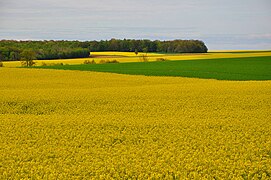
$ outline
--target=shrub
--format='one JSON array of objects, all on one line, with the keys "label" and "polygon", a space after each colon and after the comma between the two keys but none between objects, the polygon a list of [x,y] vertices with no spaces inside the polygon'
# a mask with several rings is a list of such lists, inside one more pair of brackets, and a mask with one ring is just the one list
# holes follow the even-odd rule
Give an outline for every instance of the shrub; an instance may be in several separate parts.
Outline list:
[{"label": "shrub", "polygon": [[0,62],[0,67],[4,67],[4,66],[2,62]]},{"label": "shrub", "polygon": [[157,58],[156,61],[167,61],[167,59],[163,58]]},{"label": "shrub", "polygon": [[104,60],[100,60],[99,64],[100,63],[101,64],[105,64],[107,62]]},{"label": "shrub", "polygon": [[119,63],[119,61],[115,60],[110,60],[112,61],[108,60],[100,60],[99,64],[100,62],[100,64],[113,63]]},{"label": "shrub", "polygon": [[140,57],[140,61],[143,62],[148,62],[149,60],[148,56],[146,55],[148,54],[142,54]]},{"label": "shrub", "polygon": [[96,62],[94,60],[90,61],[91,60],[85,60],[83,64],[96,64]]},{"label": "shrub", "polygon": [[42,62],[42,66],[46,66],[48,65],[44,62]]},{"label": "shrub", "polygon": [[109,63],[119,63],[119,61],[115,60],[113,60]]},{"label": "shrub", "polygon": [[[62,63],[48,63],[42,62],[42,66],[63,66],[64,64]],[[65,65],[69,65],[67,64],[65,64]]]},{"label": "shrub", "polygon": [[29,66],[34,66],[36,63],[32,60],[19,60],[21,61],[21,65],[24,66],[31,67]]},{"label": "shrub", "polygon": [[61,63],[53,63],[50,65],[55,66],[63,66],[65,64]]}]

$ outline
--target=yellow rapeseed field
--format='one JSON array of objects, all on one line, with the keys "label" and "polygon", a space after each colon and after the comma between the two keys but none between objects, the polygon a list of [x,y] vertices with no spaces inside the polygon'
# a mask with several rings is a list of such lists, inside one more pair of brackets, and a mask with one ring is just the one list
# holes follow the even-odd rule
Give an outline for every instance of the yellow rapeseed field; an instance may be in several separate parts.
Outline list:
[{"label": "yellow rapeseed field", "polygon": [[225,81],[170,77],[152,77],[73,71],[10,68],[0,68],[0,179],[187,179],[271,179],[271,81]]}]

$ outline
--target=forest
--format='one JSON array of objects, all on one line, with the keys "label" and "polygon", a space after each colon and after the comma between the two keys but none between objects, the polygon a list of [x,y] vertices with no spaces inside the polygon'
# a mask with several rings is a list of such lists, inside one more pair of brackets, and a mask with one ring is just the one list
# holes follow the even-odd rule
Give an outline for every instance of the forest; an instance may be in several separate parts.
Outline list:
[{"label": "forest", "polygon": [[91,52],[107,51],[138,52],[152,52],[175,53],[206,53],[208,49],[203,41],[197,40],[183,40],[161,41],[157,40],[153,41],[144,39],[144,40],[125,39],[121,40],[117,39],[110,39],[112,40],[90,41],[69,41],[63,40],[59,41],[52,40],[36,41],[32,41],[0,40],[0,61],[15,61],[23,59],[25,54],[31,53],[33,59],[46,60],[55,59],[59,59],[82,58],[89,57]]}]

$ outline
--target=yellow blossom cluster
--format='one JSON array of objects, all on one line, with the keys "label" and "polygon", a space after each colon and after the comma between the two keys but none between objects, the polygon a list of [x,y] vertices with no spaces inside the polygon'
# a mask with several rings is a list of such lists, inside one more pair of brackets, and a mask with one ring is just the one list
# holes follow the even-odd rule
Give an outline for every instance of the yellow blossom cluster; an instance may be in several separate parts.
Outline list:
[{"label": "yellow blossom cluster", "polygon": [[271,179],[271,81],[225,81],[172,77],[151,77],[89,72],[35,69],[1,68],[0,74],[0,179],[194,179]]}]

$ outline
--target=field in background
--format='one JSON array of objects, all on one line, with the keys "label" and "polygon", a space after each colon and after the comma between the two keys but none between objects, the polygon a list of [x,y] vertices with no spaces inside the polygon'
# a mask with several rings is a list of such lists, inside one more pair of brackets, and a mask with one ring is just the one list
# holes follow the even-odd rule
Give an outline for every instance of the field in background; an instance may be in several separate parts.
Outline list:
[{"label": "field in background", "polygon": [[171,76],[192,77],[208,79],[231,80],[271,80],[271,56],[267,57],[228,58],[212,59],[203,59],[199,61],[190,60],[182,61],[174,61],[152,62],[123,63],[95,64],[71,65],[45,66],[41,66],[38,68],[55,69],[75,70],[88,71],[107,72],[125,74],[141,75],[154,76]]},{"label": "field in background", "polygon": [[134,179],[186,179],[271,179],[271,118],[270,114],[271,104],[271,81],[222,81],[187,78],[139,76],[92,72],[15,68],[1,68],[0,73],[0,179]]},{"label": "field in background", "polygon": [[[271,56],[271,51],[216,51],[212,51],[208,53],[186,54],[178,54],[148,53],[148,60],[151,61],[157,61],[157,59],[162,58],[168,60],[195,60],[206,59],[229,58],[252,57]],[[144,53],[140,53],[137,55],[133,52],[93,52],[91,53],[92,57],[88,58],[71,59],[51,60],[36,60],[37,66],[41,66],[43,63],[52,64],[60,63],[72,65],[77,64],[83,64],[85,60],[90,60],[90,61],[94,60],[97,64],[98,63],[102,60],[116,60],[122,63],[123,62],[140,62],[142,54],[146,54]],[[18,60],[14,62],[5,62],[3,63],[5,67],[17,67],[21,66],[21,64]]]}]

